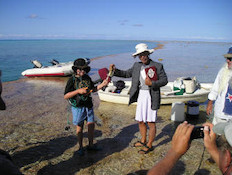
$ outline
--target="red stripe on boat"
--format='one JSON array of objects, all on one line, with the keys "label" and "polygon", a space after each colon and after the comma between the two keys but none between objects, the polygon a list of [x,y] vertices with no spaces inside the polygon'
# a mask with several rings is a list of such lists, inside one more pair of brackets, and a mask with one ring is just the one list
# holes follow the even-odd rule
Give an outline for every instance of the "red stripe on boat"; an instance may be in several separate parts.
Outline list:
[{"label": "red stripe on boat", "polygon": [[65,76],[65,74],[63,73],[54,73],[52,74],[33,74],[27,75],[29,74],[23,75],[28,77],[39,76]]}]

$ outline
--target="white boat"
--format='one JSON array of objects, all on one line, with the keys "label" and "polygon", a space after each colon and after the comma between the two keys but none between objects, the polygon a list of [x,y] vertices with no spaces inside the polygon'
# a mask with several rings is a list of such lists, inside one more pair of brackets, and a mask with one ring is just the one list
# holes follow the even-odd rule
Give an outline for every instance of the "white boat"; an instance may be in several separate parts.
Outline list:
[{"label": "white boat", "polygon": [[[208,95],[212,87],[213,83],[201,83],[199,87],[194,91],[194,93],[189,94],[185,93],[182,95],[175,95],[175,91],[173,91],[173,82],[169,82],[167,85],[161,88],[161,104],[169,104],[177,102],[183,102],[192,101],[192,100],[200,102],[204,102],[208,99]],[[100,100],[108,102],[123,104],[128,104],[129,100],[129,95],[128,93],[131,86],[131,81],[124,81],[125,83],[125,88],[120,92],[122,93],[113,93],[116,88],[113,84],[114,83],[109,83],[107,88],[106,88],[104,92],[103,90],[99,90],[98,93]],[[137,103],[132,103],[135,104]]]},{"label": "white boat", "polygon": [[41,63],[40,63],[35,60],[33,61],[36,61],[37,65],[32,61],[33,64],[35,64],[35,67],[30,69],[28,69],[22,72],[21,74],[24,76],[30,77],[41,76],[67,76],[72,74],[73,72],[72,68],[73,64],[73,62],[61,63],[56,63],[50,66],[42,66]]}]

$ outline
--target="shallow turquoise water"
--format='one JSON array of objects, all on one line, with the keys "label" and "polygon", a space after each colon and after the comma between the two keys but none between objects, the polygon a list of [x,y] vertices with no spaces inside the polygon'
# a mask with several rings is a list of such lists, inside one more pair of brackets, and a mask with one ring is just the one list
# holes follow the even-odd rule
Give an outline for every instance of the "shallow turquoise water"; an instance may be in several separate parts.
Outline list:
[{"label": "shallow turquoise water", "polygon": [[[2,71],[2,80],[3,82],[16,80],[22,77],[21,72],[34,66],[30,62],[30,60],[38,59],[43,65],[49,65],[49,61],[55,59],[61,62],[65,62],[72,61],[80,57],[86,57],[91,58],[100,57],[102,58],[92,61],[90,65],[92,69],[91,70],[90,75],[97,78],[97,71],[99,68],[108,67],[111,63],[115,64],[117,68],[123,69],[127,69],[131,67],[135,61],[139,61],[138,58],[135,59],[130,55],[135,52],[135,45],[143,41],[123,41],[119,40],[115,41],[111,40],[21,40],[13,41],[7,40],[9,41],[0,41],[0,68]],[[227,53],[229,47],[231,47],[232,43],[202,42],[176,42],[160,42],[164,45],[163,49],[156,50],[150,57],[154,60],[162,63],[170,81],[174,81],[177,77],[191,77],[195,76],[201,82],[213,82],[220,68],[225,62],[224,54]],[[151,49],[157,46],[157,42],[146,42]]]},{"label": "shallow turquoise water", "polygon": [[[132,41],[110,40],[0,40],[0,70],[2,70],[2,82],[16,80],[22,77],[21,72],[25,70],[33,67],[30,61],[36,59],[44,65],[49,65],[49,61],[55,59],[61,62],[65,62],[72,61],[80,57],[88,57],[90,58],[128,52],[133,52],[135,45],[142,41]],[[157,43],[155,42],[145,42],[151,47],[155,47]]]}]

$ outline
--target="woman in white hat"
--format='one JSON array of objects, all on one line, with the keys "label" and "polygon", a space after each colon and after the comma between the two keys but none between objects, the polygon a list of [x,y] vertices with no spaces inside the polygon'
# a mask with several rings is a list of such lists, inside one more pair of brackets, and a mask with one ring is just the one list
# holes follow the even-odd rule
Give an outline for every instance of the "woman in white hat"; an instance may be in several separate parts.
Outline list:
[{"label": "woman in white hat", "polygon": [[[148,49],[147,45],[143,43],[135,45],[136,52],[131,56],[135,57],[139,56],[140,62],[135,63],[130,69],[124,71],[116,68],[114,64],[110,64],[110,69],[114,69],[114,76],[128,78],[132,77],[132,85],[130,91],[130,96],[129,105],[132,103],[137,101],[137,106],[135,119],[139,124],[139,128],[141,136],[141,140],[136,142],[133,147],[141,147],[139,153],[144,154],[148,153],[148,152],[152,151],[152,144],[155,138],[156,132],[156,124],[155,124],[157,116],[157,110],[159,110],[161,97],[160,96],[160,87],[165,86],[168,82],[167,76],[163,68],[163,65],[160,63],[152,61],[149,57],[150,54],[154,52],[154,49]],[[149,128],[148,140],[146,139],[147,133],[147,127],[146,122]]]}]

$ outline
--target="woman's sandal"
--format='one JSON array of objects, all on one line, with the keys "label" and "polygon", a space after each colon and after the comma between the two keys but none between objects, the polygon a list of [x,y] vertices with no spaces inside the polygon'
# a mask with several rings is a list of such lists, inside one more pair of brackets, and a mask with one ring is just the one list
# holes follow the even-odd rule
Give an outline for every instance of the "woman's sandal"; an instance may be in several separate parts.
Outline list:
[{"label": "woman's sandal", "polygon": [[141,147],[146,146],[146,143],[140,142],[142,141],[138,141],[134,143],[133,146],[134,147]]},{"label": "woman's sandal", "polygon": [[152,151],[153,151],[153,147],[149,147],[146,145],[143,146],[148,149],[146,150],[142,149],[138,151],[140,154],[146,154]]}]

